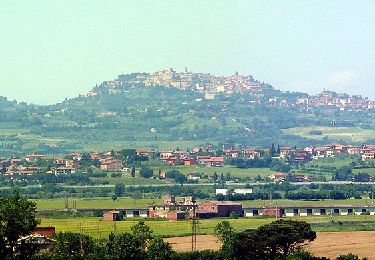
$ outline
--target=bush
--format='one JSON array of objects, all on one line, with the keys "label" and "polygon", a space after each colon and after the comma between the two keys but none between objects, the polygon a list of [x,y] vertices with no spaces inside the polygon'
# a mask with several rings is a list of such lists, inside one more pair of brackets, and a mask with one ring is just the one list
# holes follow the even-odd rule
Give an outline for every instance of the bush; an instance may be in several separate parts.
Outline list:
[{"label": "bush", "polygon": [[144,178],[149,178],[153,177],[153,169],[152,169],[148,167],[142,167],[140,171],[140,176]]}]

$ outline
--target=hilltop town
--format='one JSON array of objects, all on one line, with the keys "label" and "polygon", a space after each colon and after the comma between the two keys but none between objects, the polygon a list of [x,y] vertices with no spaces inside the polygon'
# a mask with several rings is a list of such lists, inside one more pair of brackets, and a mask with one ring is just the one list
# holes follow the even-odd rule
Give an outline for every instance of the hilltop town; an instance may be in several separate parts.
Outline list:
[{"label": "hilltop town", "polygon": [[[131,86],[139,86],[152,87],[159,86],[192,91],[201,93],[205,99],[213,99],[220,95],[232,95],[238,93],[247,93],[253,95],[254,99],[250,103],[266,103],[272,105],[288,106],[308,110],[315,107],[322,108],[337,108],[341,110],[371,110],[375,108],[375,102],[359,95],[350,95],[343,93],[338,93],[324,89],[322,92],[316,95],[311,95],[304,93],[296,93],[277,90],[269,84],[255,80],[252,75],[239,75],[238,72],[230,76],[217,76],[207,73],[197,73],[189,72],[186,67],[184,72],[178,72],[171,68],[168,70],[163,70],[152,73],[141,73],[121,74],[114,80],[104,81],[87,94],[87,96],[96,96],[105,93],[115,93],[120,92]],[[292,98],[288,97],[288,93],[292,95]]]}]

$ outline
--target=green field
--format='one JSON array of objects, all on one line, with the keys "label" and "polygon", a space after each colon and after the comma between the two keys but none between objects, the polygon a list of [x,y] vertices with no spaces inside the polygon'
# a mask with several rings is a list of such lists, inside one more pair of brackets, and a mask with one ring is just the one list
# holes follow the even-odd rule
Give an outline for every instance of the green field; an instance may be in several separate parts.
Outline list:
[{"label": "green field", "polygon": [[[131,226],[137,223],[137,220],[127,220],[115,222],[105,222],[99,217],[79,217],[75,218],[65,218],[61,219],[51,218],[42,218],[40,226],[55,226],[57,232],[65,232],[69,231],[76,232],[84,231],[82,232],[95,238],[99,238],[107,236],[110,232],[115,232],[119,233],[124,232],[129,232]],[[191,234],[191,221],[187,220],[181,221],[153,220],[146,220],[145,221],[147,225],[151,227],[155,235],[165,236],[182,236]],[[329,226],[330,216],[316,216],[312,217],[294,217],[289,219],[298,220],[303,220],[313,224],[315,223],[318,225],[316,229],[320,231],[330,230],[339,231],[343,230],[354,229],[356,225],[349,225],[348,227],[335,225]],[[240,218],[238,219],[227,219],[236,230],[252,229],[271,222],[275,220],[274,218]],[[375,221],[375,216],[335,216],[334,219],[335,222],[343,221],[348,222],[369,222],[372,224],[362,227],[362,229],[374,229],[375,225],[371,222]],[[199,220],[198,231],[199,234],[214,234],[214,227],[225,219],[215,219]]]},{"label": "green field", "polygon": [[182,173],[186,175],[186,174],[194,172],[198,172],[203,174],[205,175],[212,176],[216,172],[218,175],[222,173],[225,175],[225,174],[230,173],[232,177],[233,176],[237,177],[246,178],[246,177],[253,178],[257,177],[259,175],[262,177],[266,177],[275,172],[268,168],[253,168],[243,169],[229,166],[219,167],[207,167],[199,165],[195,165],[193,166],[182,166],[170,167],[172,166],[159,167],[163,170],[168,170],[175,169]]},{"label": "green field", "polygon": [[[138,199],[134,200],[131,198],[126,197],[122,198],[122,197],[114,201],[110,198],[76,198],[76,207],[79,208],[139,208],[145,208],[152,204],[152,203],[156,203],[160,202],[160,199]],[[32,201],[36,202],[38,209],[61,209],[65,208],[65,198],[58,198],[56,199],[36,199]],[[72,207],[72,199],[69,199],[69,205],[68,203],[69,208]]]},{"label": "green field", "polygon": [[353,169],[353,173],[357,174],[358,173],[366,173],[372,176],[374,176],[375,174],[375,168],[362,168],[358,169]]},{"label": "green field", "polygon": [[[285,129],[282,130],[283,133],[287,135],[292,135],[299,136],[310,139],[321,140],[325,137],[339,141],[351,143],[365,143],[368,139],[372,139],[375,135],[375,130],[369,129],[364,129],[357,127],[334,127],[314,126],[309,127],[300,127]],[[322,135],[316,135],[310,134],[310,131],[314,131],[312,130],[317,130],[322,131]]]},{"label": "green field", "polygon": [[[285,206],[322,206],[345,205],[369,205],[374,203],[371,199],[359,199],[337,200],[304,201],[300,200],[288,200],[282,199],[280,200],[257,200],[237,201],[237,203],[241,203],[244,207],[252,207],[250,206],[259,207],[272,205]],[[76,202],[77,208],[145,208],[154,203],[160,203],[162,199],[153,199],[147,198],[134,200],[128,197],[122,197],[114,201],[110,198],[76,198]],[[59,198],[57,199],[36,199],[31,201],[36,202],[38,209],[63,209],[65,206],[65,198]],[[69,208],[72,204],[72,199],[69,199]]]}]

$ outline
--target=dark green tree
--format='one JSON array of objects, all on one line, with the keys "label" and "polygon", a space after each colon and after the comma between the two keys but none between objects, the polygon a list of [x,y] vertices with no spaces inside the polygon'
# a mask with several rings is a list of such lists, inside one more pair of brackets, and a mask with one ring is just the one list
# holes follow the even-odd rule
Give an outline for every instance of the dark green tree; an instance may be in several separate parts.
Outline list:
[{"label": "dark green tree", "polygon": [[57,256],[63,258],[61,259],[68,258],[83,259],[88,255],[94,253],[94,243],[93,239],[89,236],[76,233],[68,232],[61,232],[55,235],[52,248],[52,252]]},{"label": "dark green tree", "polygon": [[144,251],[153,237],[152,232],[153,234],[153,232],[150,227],[146,225],[143,221],[139,221],[136,225],[132,226],[131,229],[133,236],[140,241],[141,246]]},{"label": "dark green tree", "polygon": [[153,169],[152,169],[148,167],[141,167],[140,174],[141,177],[146,178],[151,178],[153,175]]},{"label": "dark green tree", "polygon": [[146,259],[149,260],[167,260],[174,259],[174,253],[171,246],[168,242],[166,242],[161,238],[154,238],[151,242],[147,249],[147,255]]},{"label": "dark green tree", "polygon": [[135,178],[136,174],[136,171],[134,165],[131,169],[131,177]]},{"label": "dark green tree", "polygon": [[116,184],[114,190],[114,194],[116,197],[120,197],[124,195],[125,189],[125,185],[122,183],[118,183],[120,184]]},{"label": "dark green tree", "polygon": [[39,222],[39,221],[36,217],[36,205],[34,202],[28,201],[25,197],[21,196],[19,191],[15,190],[12,195],[8,196],[4,196],[0,197],[0,259],[5,259],[9,257],[13,258],[14,250],[17,244],[17,240],[21,237],[29,234],[35,229]]}]

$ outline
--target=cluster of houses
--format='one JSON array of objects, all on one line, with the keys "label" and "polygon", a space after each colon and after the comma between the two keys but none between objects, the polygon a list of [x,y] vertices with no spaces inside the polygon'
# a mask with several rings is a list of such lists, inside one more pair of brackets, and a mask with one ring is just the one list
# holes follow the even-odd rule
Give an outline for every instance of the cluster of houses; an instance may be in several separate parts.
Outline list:
[{"label": "cluster of houses", "polygon": [[293,100],[285,98],[280,95],[281,91],[275,90],[271,85],[257,81],[250,75],[247,76],[236,73],[229,76],[217,76],[207,73],[196,73],[190,72],[186,69],[182,72],[177,72],[173,68],[150,73],[135,73],[123,75],[119,75],[117,79],[103,82],[100,86],[95,88],[86,95],[91,96],[101,95],[102,88],[111,93],[115,93],[121,91],[124,87],[129,85],[150,87],[155,86],[161,86],[196,91],[204,94],[205,99],[214,99],[218,94],[223,93],[227,95],[238,93],[248,92],[253,93],[256,99],[251,101],[251,103],[261,103],[264,93],[274,94],[265,101],[272,105],[277,105],[295,107],[307,111],[315,107],[322,108],[333,108],[343,110],[366,110],[375,108],[375,102],[359,95],[355,95],[351,96],[344,93],[338,93],[324,89],[321,93],[315,95],[301,94]]},{"label": "cluster of houses", "polygon": [[[234,158],[255,159],[270,155],[274,158],[283,158],[290,156],[295,163],[306,162],[325,157],[332,157],[336,155],[361,155],[362,161],[371,160],[375,160],[375,145],[371,144],[360,145],[362,146],[335,144],[331,144],[323,146],[309,146],[302,149],[287,147],[283,147],[259,149],[250,149],[234,148],[224,149],[218,154],[214,150],[214,146],[208,143],[204,146],[196,146],[190,150],[155,150],[139,149],[135,150],[137,155],[149,158],[156,158],[166,163],[174,166],[179,165],[183,165],[187,166],[194,165],[203,165],[209,167],[223,167],[226,158]],[[73,152],[63,156],[56,156],[50,157],[43,154],[32,153],[22,157],[0,158],[0,163],[2,167],[2,173],[9,174],[19,173],[20,174],[30,174],[43,172],[47,173],[62,174],[68,174],[75,173],[82,163],[82,153],[77,152]],[[110,152],[90,152],[87,154],[92,163],[96,168],[104,171],[111,170],[126,170],[126,166],[120,158],[121,151],[112,151]],[[269,177],[276,180],[286,177],[280,173]],[[48,162],[48,166],[40,164],[44,160]],[[306,176],[293,176],[302,180]],[[193,179],[197,177],[192,175],[189,178]]]},{"label": "cluster of houses", "polygon": [[[56,156],[50,157],[46,155],[35,153],[29,154],[21,158],[22,157],[1,158],[0,161],[2,168],[3,174],[28,174],[41,173],[66,174],[72,174],[76,172],[82,163],[82,154],[78,152],[73,152],[63,156]],[[88,153],[89,158],[93,161],[96,167],[102,170],[120,170],[124,168],[121,160],[116,159],[116,154],[114,155],[110,152],[105,152],[101,153],[97,152]],[[44,160],[46,164],[41,163]]]},{"label": "cluster of houses", "polygon": [[304,105],[308,107],[315,107],[338,108],[341,110],[354,110],[371,109],[375,109],[375,102],[359,95],[355,95],[351,96],[346,94],[337,93],[333,91],[324,90],[320,94],[313,96],[302,97],[297,99],[296,104],[299,105]]},{"label": "cluster of houses", "polygon": [[138,86],[140,85],[148,87],[157,86],[161,86],[181,89],[186,90],[193,90],[205,94],[205,99],[211,99],[215,98],[215,95],[221,93],[229,94],[241,92],[253,92],[257,93],[262,92],[270,92],[274,91],[271,85],[258,82],[250,75],[248,76],[240,75],[236,72],[234,75],[228,76],[217,76],[210,74],[189,72],[186,67],[184,72],[177,72],[173,68],[159,71],[150,74],[148,73],[136,73],[125,75],[119,75],[117,79],[109,81],[105,81],[98,87],[89,92],[87,96],[93,96],[100,95],[101,88],[104,88],[111,93],[115,93],[122,89],[125,86],[134,85]]}]

